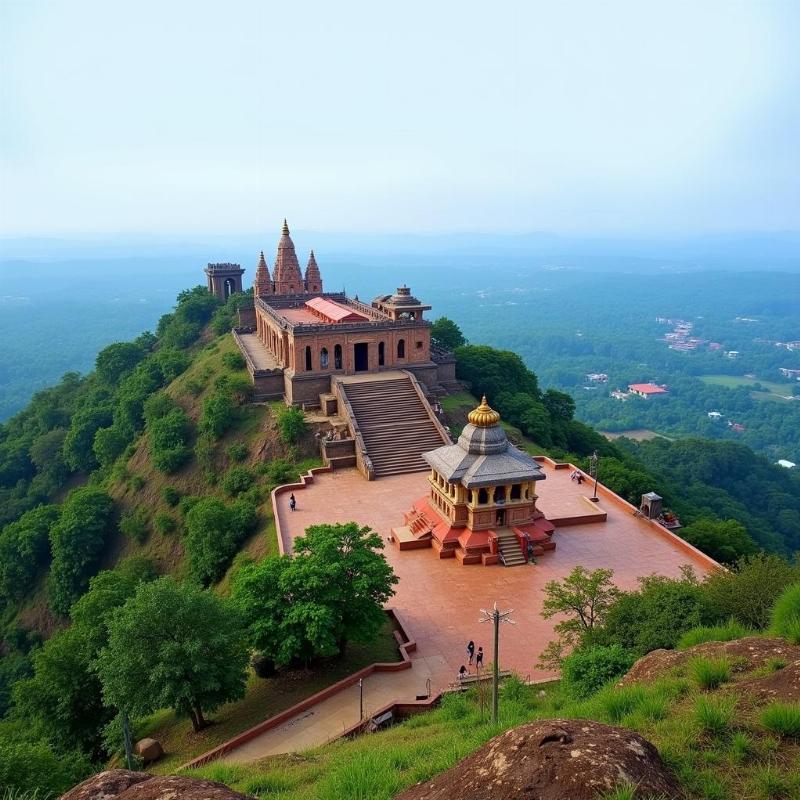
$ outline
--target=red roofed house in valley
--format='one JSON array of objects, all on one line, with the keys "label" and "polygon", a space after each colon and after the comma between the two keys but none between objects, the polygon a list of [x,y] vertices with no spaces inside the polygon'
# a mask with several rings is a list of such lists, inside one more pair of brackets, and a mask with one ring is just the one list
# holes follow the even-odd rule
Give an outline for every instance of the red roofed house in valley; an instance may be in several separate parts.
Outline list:
[{"label": "red roofed house in valley", "polygon": [[650,383],[638,383],[628,385],[628,389],[630,393],[635,394],[643,398],[648,399],[661,396],[668,394],[668,391],[665,387]]}]

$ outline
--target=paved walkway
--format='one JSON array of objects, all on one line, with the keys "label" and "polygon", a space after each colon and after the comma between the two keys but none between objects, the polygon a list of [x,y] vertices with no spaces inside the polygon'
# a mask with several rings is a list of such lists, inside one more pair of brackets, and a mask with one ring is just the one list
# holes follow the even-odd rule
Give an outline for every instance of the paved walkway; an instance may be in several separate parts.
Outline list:
[{"label": "paved walkway", "polygon": [[[290,719],[282,725],[266,732],[226,755],[223,760],[230,763],[240,763],[252,761],[270,755],[303,750],[318,746],[338,737],[347,729],[359,722],[360,703],[359,686],[355,684]],[[414,699],[418,695],[427,694],[426,682],[430,675],[425,659],[416,659],[413,668],[398,672],[375,673],[364,679],[363,693],[364,713],[366,719],[399,697]]]},{"label": "paved walkway", "polygon": [[[578,564],[590,570],[603,566],[614,570],[614,580],[621,588],[635,588],[639,576],[655,573],[677,578],[683,565],[690,564],[701,576],[709,570],[707,563],[656,532],[648,522],[633,515],[629,509],[601,492],[600,508],[609,514],[606,522],[583,523],[555,530],[556,549],[541,556],[536,564],[510,568],[460,565],[455,559],[440,560],[433,549],[402,551],[386,541],[385,555],[400,579],[390,606],[397,608],[417,645],[411,670],[370,677],[366,683],[375,708],[397,699],[413,700],[430,676],[434,693],[450,685],[465,660],[465,645],[471,639],[485,648],[487,663],[491,657],[491,630],[478,622],[481,608],[490,608],[496,600],[503,610],[514,608],[515,627],[504,626],[501,636],[501,668],[516,670],[523,678],[546,679],[554,674],[534,667],[540,652],[553,637],[553,621],[540,618],[544,586],[548,581],[563,579]],[[291,513],[281,497],[278,512],[286,548],[290,551],[292,540],[312,524],[355,521],[373,528],[386,540],[414,499],[428,493],[426,472],[389,477],[368,483],[355,469],[317,475],[312,485],[295,493],[298,511]],[[324,743],[358,719],[357,687],[276,729],[230,753],[225,760],[243,761]],[[546,480],[538,482],[539,506],[548,517],[574,516],[576,512],[593,513],[596,506],[585,501],[592,493],[591,484],[578,485],[569,480],[569,472],[545,464]]]},{"label": "paved walkway", "polygon": [[273,355],[261,341],[255,333],[243,333],[238,335],[241,342],[256,369],[263,370],[270,370],[281,369],[280,365]]}]

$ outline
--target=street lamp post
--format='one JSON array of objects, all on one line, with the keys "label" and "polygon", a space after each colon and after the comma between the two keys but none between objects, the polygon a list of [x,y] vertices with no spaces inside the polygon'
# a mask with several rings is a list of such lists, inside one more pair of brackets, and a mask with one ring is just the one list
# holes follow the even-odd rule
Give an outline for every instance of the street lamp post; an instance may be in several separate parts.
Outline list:
[{"label": "street lamp post", "polygon": [[499,690],[499,630],[500,622],[505,622],[511,624],[516,624],[510,617],[513,612],[513,608],[505,612],[498,611],[497,602],[495,602],[492,611],[481,609],[482,616],[479,623],[492,622],[494,627],[493,679],[492,696],[492,721],[495,725],[498,720]]},{"label": "street lamp post", "polygon": [[364,715],[363,710],[363,677],[359,681],[359,695],[360,715],[359,717],[360,721],[363,720]]},{"label": "street lamp post", "polygon": [[589,458],[589,467],[590,475],[594,480],[593,496],[589,499],[593,502],[598,502],[599,499],[597,495],[598,473],[598,467],[599,457],[596,449]]}]

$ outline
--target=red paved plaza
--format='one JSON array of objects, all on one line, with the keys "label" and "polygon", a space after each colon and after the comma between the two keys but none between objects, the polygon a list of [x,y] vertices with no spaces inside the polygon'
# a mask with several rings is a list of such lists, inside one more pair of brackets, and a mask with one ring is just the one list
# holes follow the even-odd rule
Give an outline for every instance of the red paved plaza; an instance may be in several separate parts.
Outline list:
[{"label": "red paved plaza", "polygon": [[509,568],[500,566],[463,566],[454,559],[440,560],[433,549],[400,551],[387,540],[392,528],[402,524],[403,514],[415,499],[428,493],[427,473],[387,477],[369,483],[355,469],[317,475],[304,490],[295,490],[298,511],[289,512],[287,495],[277,495],[277,513],[284,549],[291,549],[291,540],[311,524],[356,521],[379,532],[386,543],[384,553],[400,579],[391,605],[399,610],[418,646],[414,661],[424,660],[435,690],[452,683],[461,664],[465,663],[465,644],[471,639],[485,648],[487,664],[491,659],[491,632],[488,626],[479,624],[480,611],[497,601],[501,609],[513,608],[516,625],[502,627],[500,667],[514,670],[524,677],[543,679],[551,674],[534,668],[538,654],[552,637],[552,623],[540,617],[545,582],[563,578],[578,564],[590,570],[602,566],[613,570],[615,583],[624,589],[636,586],[638,576],[654,573],[677,577],[683,565],[691,565],[700,576],[714,568],[713,562],[671,536],[659,526],[634,515],[631,508],[601,487],[599,504],[590,503],[591,483],[575,484],[569,478],[570,469],[555,469],[550,462],[544,464],[547,478],[537,484],[538,505],[549,519],[597,515],[598,508],[607,513],[607,520],[560,527],[555,531],[556,550],[540,557],[537,564]]}]

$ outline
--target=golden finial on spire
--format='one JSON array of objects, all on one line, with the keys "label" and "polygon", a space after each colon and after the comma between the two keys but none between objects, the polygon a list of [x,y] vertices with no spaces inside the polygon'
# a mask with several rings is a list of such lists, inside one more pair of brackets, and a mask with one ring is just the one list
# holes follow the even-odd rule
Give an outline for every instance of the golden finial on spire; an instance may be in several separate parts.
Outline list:
[{"label": "golden finial on spire", "polygon": [[490,427],[498,424],[500,418],[500,414],[494,410],[488,405],[486,396],[484,395],[480,404],[477,408],[470,412],[468,416],[468,422],[477,427]]},{"label": "golden finial on spire", "polygon": [[282,231],[282,235],[289,235],[289,230],[286,218],[284,218],[283,226]]}]

